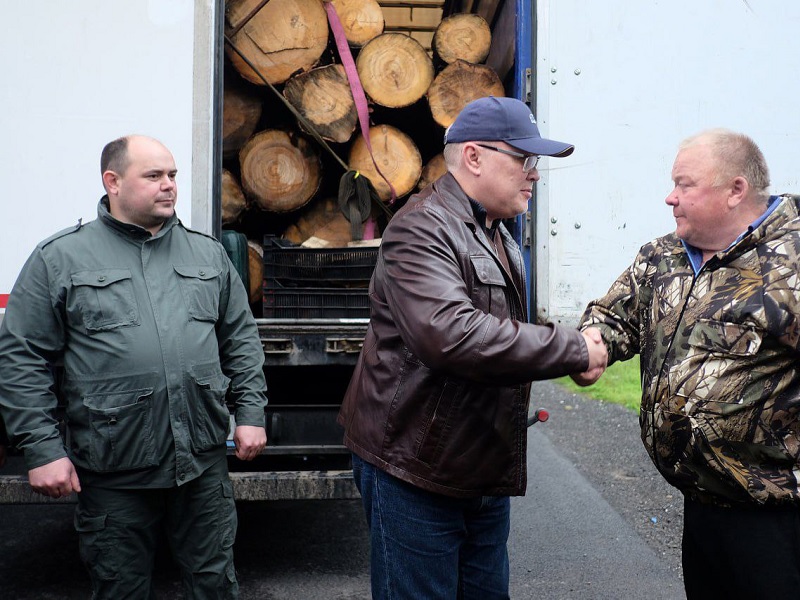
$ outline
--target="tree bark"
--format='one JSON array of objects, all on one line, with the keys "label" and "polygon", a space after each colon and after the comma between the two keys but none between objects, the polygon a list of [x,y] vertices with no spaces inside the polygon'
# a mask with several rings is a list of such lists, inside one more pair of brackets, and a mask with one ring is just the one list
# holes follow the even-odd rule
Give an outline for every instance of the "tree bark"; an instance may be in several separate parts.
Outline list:
[{"label": "tree bark", "polygon": [[336,198],[316,199],[302,210],[293,224],[284,231],[282,237],[296,244],[302,244],[313,237],[326,241],[332,247],[345,247],[352,240],[350,224],[340,209]]},{"label": "tree bark", "polygon": [[476,14],[461,13],[452,15],[442,20],[436,29],[433,39],[433,44],[434,57],[446,64],[450,64],[459,59],[474,64],[484,63],[489,53],[491,45],[491,31],[487,22],[480,16]]},{"label": "tree bark", "polygon": [[258,133],[250,139],[240,152],[241,179],[245,193],[258,204],[261,209],[279,213],[292,211],[305,205],[313,196],[319,187],[321,178],[321,163],[318,155],[313,148],[303,137],[280,130],[267,130]]},{"label": "tree bark", "polygon": [[248,292],[249,300],[250,304],[258,302],[262,299],[263,291],[263,246],[252,240],[248,240],[248,271],[249,287]]},{"label": "tree bark", "polygon": [[[370,128],[369,133],[373,154],[382,174],[392,183],[398,199],[413,190],[421,174],[422,162],[419,150],[410,137],[398,129],[388,125],[379,125]],[[349,157],[349,166],[369,178],[381,200],[388,201],[391,197],[390,188],[375,168],[363,136],[359,134],[352,145]]]},{"label": "tree bark", "polygon": [[383,106],[397,108],[411,105],[424,96],[433,80],[434,70],[432,61],[419,42],[404,34],[396,33],[385,33],[369,41],[359,52],[356,62],[357,70],[364,90],[373,102]]},{"label": "tree bark", "polygon": [[261,98],[240,86],[226,85],[223,94],[223,158],[230,158],[235,157],[241,148],[255,131],[262,113],[262,103]]},{"label": "tree bark", "polygon": [[342,143],[350,139],[355,129],[358,117],[355,105],[344,68],[339,63],[313,69],[305,73],[298,74],[287,81],[283,93],[286,98],[312,125],[322,138],[330,141]]},{"label": "tree bark", "polygon": [[347,41],[351,46],[360,47],[379,35],[383,33],[385,23],[382,9],[376,0],[331,0],[342,24]]},{"label": "tree bark", "polygon": [[417,190],[422,190],[447,172],[447,167],[442,153],[436,155],[423,167],[420,179],[417,185]]},{"label": "tree bark", "polygon": [[245,196],[238,182],[233,174],[226,169],[222,169],[221,184],[222,225],[229,225],[238,221],[247,204]]},{"label": "tree bark", "polygon": [[[253,14],[262,0],[228,0],[226,4],[226,34],[230,36],[233,43],[271,84],[283,83],[295,72],[308,70],[316,64],[328,44],[328,25],[325,11],[320,0],[271,0]],[[241,57],[226,44],[226,51],[232,64],[245,79],[259,85],[264,85],[263,81]]]},{"label": "tree bark", "polygon": [[433,118],[440,125],[446,128],[453,122],[458,114],[466,104],[478,98],[490,96],[501,97],[505,96],[505,90],[497,74],[489,66],[472,64],[461,60],[456,60],[437,75],[428,92],[428,100]]}]

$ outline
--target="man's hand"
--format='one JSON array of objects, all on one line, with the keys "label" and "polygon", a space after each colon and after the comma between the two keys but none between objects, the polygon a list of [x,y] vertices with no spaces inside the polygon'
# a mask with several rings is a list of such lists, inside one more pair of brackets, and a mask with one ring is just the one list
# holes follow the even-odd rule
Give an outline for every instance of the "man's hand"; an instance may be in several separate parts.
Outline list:
[{"label": "man's hand", "polygon": [[65,457],[30,470],[28,474],[30,484],[34,491],[53,498],[58,498],[67,496],[74,492],[81,492],[79,479],[73,465],[69,458]]},{"label": "man's hand", "polygon": [[608,358],[606,346],[603,342],[599,329],[595,328],[588,328],[582,332],[589,354],[589,368],[585,372],[570,375],[574,382],[581,386],[587,386],[596,382],[604,372],[606,367]]},{"label": "man's hand", "polygon": [[236,450],[234,455],[241,460],[251,460],[258,456],[267,444],[266,430],[262,427],[241,425],[236,427],[233,438]]}]

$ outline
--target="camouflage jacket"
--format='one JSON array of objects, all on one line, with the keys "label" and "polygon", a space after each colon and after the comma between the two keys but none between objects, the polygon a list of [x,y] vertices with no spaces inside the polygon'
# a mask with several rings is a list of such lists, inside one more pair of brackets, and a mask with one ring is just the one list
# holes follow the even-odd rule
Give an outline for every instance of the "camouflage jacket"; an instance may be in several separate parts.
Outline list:
[{"label": "camouflage jacket", "polygon": [[800,363],[798,353],[800,338],[800,196],[783,196],[780,204],[761,224],[728,249],[709,259],[695,276],[682,242],[673,234],[656,239],[641,248],[635,261],[613,284],[606,296],[589,304],[580,326],[599,325],[609,349],[609,362],[641,355],[642,403],[640,413],[641,437],[652,460],[665,478],[690,498],[722,505],[744,503],[800,505],[800,419]]}]

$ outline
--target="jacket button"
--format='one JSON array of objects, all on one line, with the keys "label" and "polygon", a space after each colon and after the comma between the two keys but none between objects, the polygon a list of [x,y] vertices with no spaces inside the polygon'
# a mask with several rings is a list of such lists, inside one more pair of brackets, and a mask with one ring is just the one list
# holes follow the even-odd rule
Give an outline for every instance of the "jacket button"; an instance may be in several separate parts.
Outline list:
[{"label": "jacket button", "polygon": [[200,276],[204,276],[205,275],[205,271],[201,270],[200,269],[199,274]]},{"label": "jacket button", "polygon": [[98,282],[102,282],[106,280],[106,277],[104,276],[100,276],[97,278]]}]

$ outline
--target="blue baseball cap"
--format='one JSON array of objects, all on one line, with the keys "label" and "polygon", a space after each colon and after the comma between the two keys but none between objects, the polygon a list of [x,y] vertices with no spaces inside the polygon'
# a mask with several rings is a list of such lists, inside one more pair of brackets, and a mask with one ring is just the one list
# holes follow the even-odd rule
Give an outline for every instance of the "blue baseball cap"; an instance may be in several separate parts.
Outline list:
[{"label": "blue baseball cap", "polygon": [[527,104],[514,98],[488,96],[472,101],[465,106],[445,133],[444,144],[472,141],[502,141],[517,149],[529,154],[559,157],[569,156],[574,150],[574,145],[541,137],[535,118]]}]

